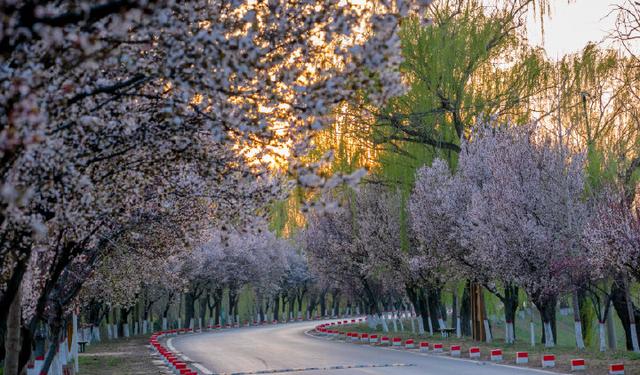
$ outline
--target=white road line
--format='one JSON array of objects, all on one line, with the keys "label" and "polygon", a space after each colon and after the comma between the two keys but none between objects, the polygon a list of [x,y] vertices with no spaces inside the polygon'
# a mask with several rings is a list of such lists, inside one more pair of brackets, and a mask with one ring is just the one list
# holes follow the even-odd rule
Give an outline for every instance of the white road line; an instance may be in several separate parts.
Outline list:
[{"label": "white road line", "polygon": [[[422,356],[428,356],[441,358],[449,360],[458,361],[470,362],[475,363],[481,365],[487,365],[498,366],[522,370],[527,370],[534,372],[545,374],[558,375],[570,375],[572,374],[561,373],[538,369],[526,367],[521,367],[513,365],[504,364],[473,360],[469,359],[459,358],[442,355],[412,351],[407,350],[406,353],[409,353]],[[305,331],[304,334],[310,337],[317,339],[336,342],[346,344],[353,344],[346,341],[335,341],[330,338],[326,338],[311,334],[314,329],[310,329],[312,330]],[[385,350],[389,350],[398,352],[399,350],[391,347],[376,346],[370,345],[365,347],[380,349]]]}]

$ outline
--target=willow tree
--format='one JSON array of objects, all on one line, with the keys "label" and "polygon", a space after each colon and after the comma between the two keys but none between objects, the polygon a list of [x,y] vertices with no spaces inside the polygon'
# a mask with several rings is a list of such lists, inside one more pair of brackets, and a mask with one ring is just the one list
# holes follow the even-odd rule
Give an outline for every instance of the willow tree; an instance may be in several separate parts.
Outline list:
[{"label": "willow tree", "polygon": [[378,116],[375,139],[393,146],[403,143],[414,143],[435,147],[450,161],[460,151],[459,140],[467,137],[473,124],[481,120],[497,117],[516,122],[522,122],[529,119],[530,112],[528,102],[542,87],[547,67],[542,52],[528,46],[523,35],[523,26],[528,6],[533,1],[514,1],[503,7],[488,11],[479,0],[448,0],[435,3],[430,9],[431,22],[424,24],[417,18],[410,19],[402,25],[401,33],[404,62],[402,66],[404,76],[411,84],[411,90],[405,95],[394,99]]}]

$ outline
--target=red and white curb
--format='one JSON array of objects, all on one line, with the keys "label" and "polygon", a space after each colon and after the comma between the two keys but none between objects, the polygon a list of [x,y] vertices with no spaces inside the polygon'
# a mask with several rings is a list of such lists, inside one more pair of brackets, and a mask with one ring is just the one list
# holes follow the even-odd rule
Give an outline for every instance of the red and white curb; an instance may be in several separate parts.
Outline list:
[{"label": "red and white curb", "polygon": [[[452,345],[450,348],[450,356],[447,356],[437,355],[443,352],[443,344],[439,343],[431,344],[425,341],[421,341],[418,346],[419,350],[407,350],[405,352],[417,355],[429,356],[436,355],[441,358],[449,360],[469,361],[460,357],[458,353],[462,348],[458,345]],[[479,347],[471,347],[469,350],[469,357],[486,365],[491,365],[517,369],[523,369],[520,366],[504,364],[501,349],[495,349],[490,351],[490,361],[486,362],[479,359],[481,352]],[[402,340],[397,338],[391,339],[386,336],[381,337],[379,345],[371,341],[375,335],[369,334],[369,342],[373,348],[384,350],[403,350]],[[330,340],[338,336],[329,334],[332,330],[325,328],[335,324],[326,323],[315,327],[316,328],[304,333],[319,340],[324,336]],[[528,371],[544,374],[549,374],[558,375],[561,373],[548,371],[543,369],[527,368]],[[521,360],[526,356],[528,363],[528,353],[519,351]],[[339,343],[349,344],[349,340],[338,340]],[[622,372],[613,372],[610,374],[625,374]],[[414,339],[409,339],[410,343],[415,344]],[[410,349],[414,348],[406,348],[407,341],[403,348]],[[611,366],[616,371],[618,367]],[[398,342],[400,340],[395,346],[390,344]],[[430,346],[433,350],[429,351]]]},{"label": "red and white curb", "polygon": [[460,357],[461,355],[461,346],[459,345],[454,345],[450,346],[450,355],[453,357]]},{"label": "red and white curb", "polygon": [[624,368],[624,364],[618,363],[620,364],[613,364],[609,366],[609,375],[624,375],[625,373]]},{"label": "red and white curb", "polygon": [[544,368],[551,368],[555,367],[555,355],[551,354],[543,354],[541,360],[543,369]]},{"label": "red and white curb", "polygon": [[571,362],[571,370],[574,371],[582,371],[586,370],[586,363],[584,359],[572,359]]},{"label": "red and white curb", "polygon": [[478,347],[471,347],[469,350],[469,358],[477,358],[479,359],[481,355],[480,348]]},{"label": "red and white curb", "polygon": [[528,352],[516,352],[516,364],[526,364],[530,361],[529,360]]}]

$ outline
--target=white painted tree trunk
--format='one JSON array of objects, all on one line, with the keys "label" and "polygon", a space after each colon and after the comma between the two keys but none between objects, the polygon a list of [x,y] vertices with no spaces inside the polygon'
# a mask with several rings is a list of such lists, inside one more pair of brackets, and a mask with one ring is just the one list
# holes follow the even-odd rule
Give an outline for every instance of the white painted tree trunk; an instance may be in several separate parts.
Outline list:
[{"label": "white painted tree trunk", "polygon": [[411,317],[410,319],[411,325],[411,330],[412,334],[415,334],[415,318]]},{"label": "white painted tree trunk", "polygon": [[438,321],[439,329],[444,329],[446,328],[446,324],[445,324],[443,319],[442,318],[438,318]]},{"label": "white painted tree trunk", "polygon": [[392,320],[393,324],[393,328],[394,332],[398,332],[397,323],[395,318],[393,319]]},{"label": "white painted tree trunk", "polygon": [[148,320],[144,319],[146,320],[143,320],[142,328],[142,332],[143,334],[147,334],[148,332]]},{"label": "white painted tree trunk", "polygon": [[424,335],[425,333],[423,320],[421,315],[419,315],[417,316],[418,324],[418,331],[420,335]]},{"label": "white painted tree trunk", "polygon": [[508,344],[513,344],[514,342],[514,329],[513,322],[506,322],[505,325],[505,342]]},{"label": "white painted tree trunk", "polygon": [[403,321],[402,319],[398,319],[398,322],[400,327],[400,331],[404,332],[402,331],[406,330],[404,328]]},{"label": "white painted tree trunk", "polygon": [[109,340],[113,339],[112,327],[111,324],[107,323],[106,327],[107,329],[107,336]]},{"label": "white painted tree trunk", "polygon": [[239,326],[240,322],[240,316],[238,315],[236,315],[236,324],[238,324]]},{"label": "white painted tree trunk", "polygon": [[383,329],[383,332],[387,333],[389,332],[389,328],[387,322],[387,320],[383,317],[381,321]]},{"label": "white painted tree trunk", "polygon": [[113,338],[116,339],[118,338],[118,325],[114,323],[113,326]]},{"label": "white painted tree trunk", "polygon": [[545,338],[545,347],[554,347],[555,345],[552,328],[550,322],[544,322]]},{"label": "white painted tree trunk", "polygon": [[484,319],[483,322],[485,330],[486,341],[487,343],[491,343],[492,341],[492,336],[490,328],[489,321],[486,319]]},{"label": "white painted tree trunk", "polygon": [[433,335],[433,325],[432,320],[430,315],[428,318],[429,334],[432,335]]},{"label": "white painted tree trunk", "polygon": [[180,317],[178,319],[178,328],[182,328],[182,321]]},{"label": "white painted tree trunk", "polygon": [[162,329],[163,331],[168,329],[167,319],[168,318],[164,317],[162,319]]},{"label": "white painted tree trunk", "polygon": [[599,349],[602,353],[606,351],[606,344],[605,327],[605,323],[601,322],[600,321],[598,325],[599,327]]},{"label": "white painted tree trunk", "polygon": [[576,344],[577,348],[581,350],[585,348],[584,341],[582,335],[582,327],[580,317],[579,303],[578,294],[577,290],[573,290],[572,295],[572,301],[574,317],[574,328]]},{"label": "white painted tree trunk", "polygon": [[535,324],[532,320],[530,323],[530,332],[531,346],[534,347],[535,347]]},{"label": "white painted tree trunk", "polygon": [[101,340],[100,330],[99,326],[92,326],[91,329],[91,341],[94,342],[100,342]]},{"label": "white painted tree trunk", "polygon": [[461,328],[461,320],[459,314],[456,320],[456,334],[457,338],[461,338],[462,337]]},{"label": "white painted tree trunk", "polygon": [[123,333],[126,338],[130,337],[129,324],[127,323],[126,322],[123,326]]},{"label": "white painted tree trunk", "polygon": [[624,287],[626,300],[627,310],[630,322],[630,332],[632,344],[633,351],[637,353],[640,352],[640,349],[638,341],[638,337],[636,327],[635,315],[633,309],[631,296],[630,291],[629,283],[626,277],[624,277]]},{"label": "white painted tree trunk", "polygon": [[583,339],[581,321],[574,321],[574,329],[575,333],[576,345],[578,349],[584,349],[585,347],[584,341]]},{"label": "white painted tree trunk", "polygon": [[360,315],[360,310],[359,306],[356,306],[356,314],[359,315]]},{"label": "white painted tree trunk", "polygon": [[640,352],[640,349],[638,341],[637,331],[636,324],[631,322],[630,326],[633,351],[637,353]]},{"label": "white painted tree trunk", "polygon": [[[78,318],[75,312],[72,316],[72,327],[73,331],[72,340],[72,356],[74,363],[74,368],[76,375],[79,371],[78,348]],[[109,327],[109,325],[106,326]]]},{"label": "white painted tree trunk", "polygon": [[618,349],[617,348],[617,340],[615,327],[614,325],[612,309],[610,308],[607,315],[606,319],[607,329],[607,341],[609,349],[614,350]]},{"label": "white painted tree trunk", "polygon": [[86,341],[88,345],[90,345],[92,341],[90,340],[92,339],[91,334],[90,328],[87,327],[82,329],[82,333],[83,341]]},{"label": "white painted tree trunk", "polygon": [[139,324],[136,320],[136,322],[134,322],[134,336],[139,334]]},{"label": "white painted tree trunk", "polygon": [[368,315],[366,320],[368,325],[369,329],[375,330],[377,327],[377,316],[373,314],[372,315]]}]

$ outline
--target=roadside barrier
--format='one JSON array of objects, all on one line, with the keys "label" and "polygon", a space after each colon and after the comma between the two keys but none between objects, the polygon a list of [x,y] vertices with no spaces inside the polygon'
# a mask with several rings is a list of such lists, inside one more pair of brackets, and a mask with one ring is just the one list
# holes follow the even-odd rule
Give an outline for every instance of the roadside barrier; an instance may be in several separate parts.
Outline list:
[{"label": "roadside barrier", "polygon": [[571,370],[574,371],[582,371],[586,370],[586,364],[584,359],[572,359],[571,362]]},{"label": "roadside barrier", "polygon": [[499,362],[503,360],[502,350],[500,349],[494,349],[490,351],[490,360],[494,362]]},{"label": "roadside barrier", "polygon": [[609,375],[624,375],[625,373],[624,368],[624,364],[620,363],[616,364],[611,364],[609,367]]},{"label": "roadside barrier", "polygon": [[542,356],[542,367],[545,368],[551,368],[555,367],[555,355],[551,354],[547,354]]},{"label": "roadside barrier", "polygon": [[177,356],[161,344],[158,340],[165,336],[173,336],[181,333],[185,334],[194,332],[193,329],[179,329],[175,330],[170,330],[157,332],[151,335],[149,342],[154,349],[161,357],[163,361],[172,372],[177,375],[197,375],[197,372],[189,368],[186,363],[178,359]]},{"label": "roadside barrier", "polygon": [[516,364],[526,364],[530,361],[529,360],[528,352],[516,352]]},{"label": "roadside barrier", "polygon": [[407,339],[405,342],[405,348],[408,349],[413,349],[415,348],[415,344],[413,339]]},{"label": "roadside barrier", "polygon": [[[409,338],[403,342],[401,337],[396,337],[390,338],[387,336],[383,336],[379,339],[377,334],[350,332],[339,332],[340,335],[345,335],[353,342],[357,342],[368,343],[374,345],[380,343],[381,346],[403,347],[406,349],[416,349],[416,340]],[[338,334],[338,331],[327,330],[326,326],[341,325],[347,326],[362,322],[365,319],[351,319],[351,321],[345,320],[323,324],[316,327],[316,331],[321,335],[328,335],[332,336]],[[439,343],[430,344],[428,341],[420,341],[417,346],[420,352],[428,353],[431,346],[433,353],[443,353],[443,344]],[[556,359],[554,354],[545,354],[541,356],[541,363],[543,368],[554,368]],[[570,360],[571,371],[582,371],[586,370],[586,360],[578,358]],[[503,362],[503,354],[502,349],[494,349],[489,352],[491,362]],[[609,375],[617,375],[624,374],[624,364],[623,363],[609,365]],[[529,356],[528,352],[516,352],[515,364],[525,364],[529,363]],[[469,358],[476,359],[481,358],[481,349],[478,347],[469,347]],[[461,345],[450,345],[449,354],[453,357],[461,357]]]},{"label": "roadside barrier", "polygon": [[481,354],[480,349],[479,347],[471,347],[469,350],[469,358],[480,358]]}]

